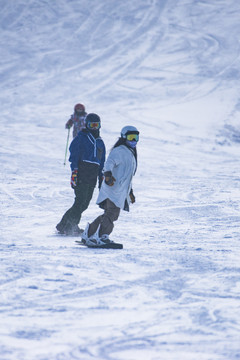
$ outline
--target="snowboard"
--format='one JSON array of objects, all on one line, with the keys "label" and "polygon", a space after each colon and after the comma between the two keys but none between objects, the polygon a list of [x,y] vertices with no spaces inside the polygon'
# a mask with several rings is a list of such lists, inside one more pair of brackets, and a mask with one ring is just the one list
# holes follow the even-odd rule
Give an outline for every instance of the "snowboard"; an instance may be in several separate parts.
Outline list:
[{"label": "snowboard", "polygon": [[79,245],[84,246],[90,248],[107,249],[122,249],[123,247],[123,245],[119,243],[110,243],[98,246],[96,245],[86,245],[84,242],[77,240],[74,241]]}]

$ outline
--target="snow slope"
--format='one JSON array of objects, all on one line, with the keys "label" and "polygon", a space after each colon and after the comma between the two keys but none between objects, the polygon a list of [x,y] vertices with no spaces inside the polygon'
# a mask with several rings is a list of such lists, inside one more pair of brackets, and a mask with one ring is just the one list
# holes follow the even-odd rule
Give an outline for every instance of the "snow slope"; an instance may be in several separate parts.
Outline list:
[{"label": "snow slope", "polygon": [[[1,250],[0,360],[70,360],[74,359],[125,360],[234,360],[240,358],[240,268],[239,264],[240,178],[240,136],[239,113],[240,108],[239,31],[240,2],[232,0],[122,0],[57,0],[0,0],[0,36],[1,168],[1,214],[0,218]],[[101,134],[109,151],[116,140],[122,127],[129,124],[138,127],[140,131],[138,171],[134,179],[136,202],[129,213],[122,212],[111,238],[123,243],[124,249],[120,251],[93,250],[76,246],[73,238],[56,237],[55,226],[65,211],[73,204],[73,193],[69,185],[70,167],[63,165],[67,134],[64,126],[77,102],[85,103],[87,112],[98,112],[102,120]],[[95,204],[97,188],[89,209],[82,215],[81,228],[102,212]]]}]

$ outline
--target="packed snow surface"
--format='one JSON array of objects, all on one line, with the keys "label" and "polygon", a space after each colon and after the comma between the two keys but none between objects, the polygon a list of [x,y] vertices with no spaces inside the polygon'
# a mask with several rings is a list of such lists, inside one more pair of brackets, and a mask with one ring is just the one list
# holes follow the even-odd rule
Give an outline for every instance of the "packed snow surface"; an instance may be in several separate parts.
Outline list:
[{"label": "packed snow surface", "polygon": [[[0,192],[1,196],[0,341],[0,360],[6,360],[228,360],[240,359],[240,122],[240,2],[235,0],[122,0],[7,0],[0,0],[0,21],[1,183]],[[129,213],[122,212],[111,236],[113,240],[123,244],[123,250],[88,249],[77,245],[74,238],[56,236],[55,227],[64,213],[73,203],[74,195],[70,185],[70,166],[63,166],[67,137],[66,123],[77,102],[84,103],[87,112],[98,113],[102,120],[101,135],[109,151],[118,138],[121,128],[126,125],[136,126],[141,133],[138,148],[138,169],[132,183],[137,202],[132,205]],[[81,229],[102,212],[95,203],[99,191],[96,187],[90,207],[84,212],[80,225]]]}]

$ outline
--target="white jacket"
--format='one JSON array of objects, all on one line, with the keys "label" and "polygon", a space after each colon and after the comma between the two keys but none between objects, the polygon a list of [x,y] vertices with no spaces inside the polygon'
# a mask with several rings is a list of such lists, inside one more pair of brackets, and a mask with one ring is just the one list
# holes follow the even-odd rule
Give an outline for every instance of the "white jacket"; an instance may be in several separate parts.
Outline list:
[{"label": "white jacket", "polygon": [[125,200],[127,200],[128,204],[130,203],[130,199],[129,194],[131,190],[132,186],[132,178],[136,170],[136,161],[133,152],[128,148],[124,145],[120,145],[112,150],[109,155],[107,160],[104,166],[104,171],[111,171],[113,176],[116,180],[113,186],[108,186],[103,180],[100,190],[99,195],[97,199],[97,204],[99,204],[103,201],[108,198],[119,208],[124,209]]}]

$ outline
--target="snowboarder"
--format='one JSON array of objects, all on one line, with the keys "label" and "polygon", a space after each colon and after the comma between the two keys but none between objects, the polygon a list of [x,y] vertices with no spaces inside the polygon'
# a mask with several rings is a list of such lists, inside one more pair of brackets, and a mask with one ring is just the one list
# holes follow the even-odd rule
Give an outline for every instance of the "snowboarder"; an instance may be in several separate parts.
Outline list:
[{"label": "snowboarder", "polygon": [[100,188],[102,182],[103,176],[102,172],[105,160],[105,146],[103,141],[100,136],[100,132],[101,122],[100,118],[97,114],[91,113],[86,116],[86,128],[79,132],[77,136],[72,141],[69,149],[70,151],[70,155],[69,159],[72,172],[71,179],[71,185],[75,193],[75,200],[73,206],[65,213],[60,222],[56,227],[59,233],[69,235],[76,235],[80,233],[80,230],[78,226],[81,218],[81,214],[87,209],[91,199],[98,179]]},{"label": "snowboarder", "polygon": [[85,119],[87,114],[85,111],[85,106],[82,104],[79,103],[74,106],[74,112],[71,116],[70,118],[65,125],[66,130],[67,129],[70,129],[73,125],[73,138],[75,138],[77,136],[78,132],[85,128]]},{"label": "snowboarder", "polygon": [[133,126],[125,126],[121,131],[121,136],[115,144],[112,149],[104,166],[104,177],[97,201],[100,208],[104,209],[104,213],[96,218],[92,223],[88,223],[84,231],[81,236],[86,245],[91,246],[100,246],[112,242],[109,238],[114,226],[113,222],[118,219],[121,209],[129,211],[129,203],[135,203],[135,197],[132,188],[132,178],[136,171],[137,167],[137,153],[136,146],[139,139],[139,131]]}]

